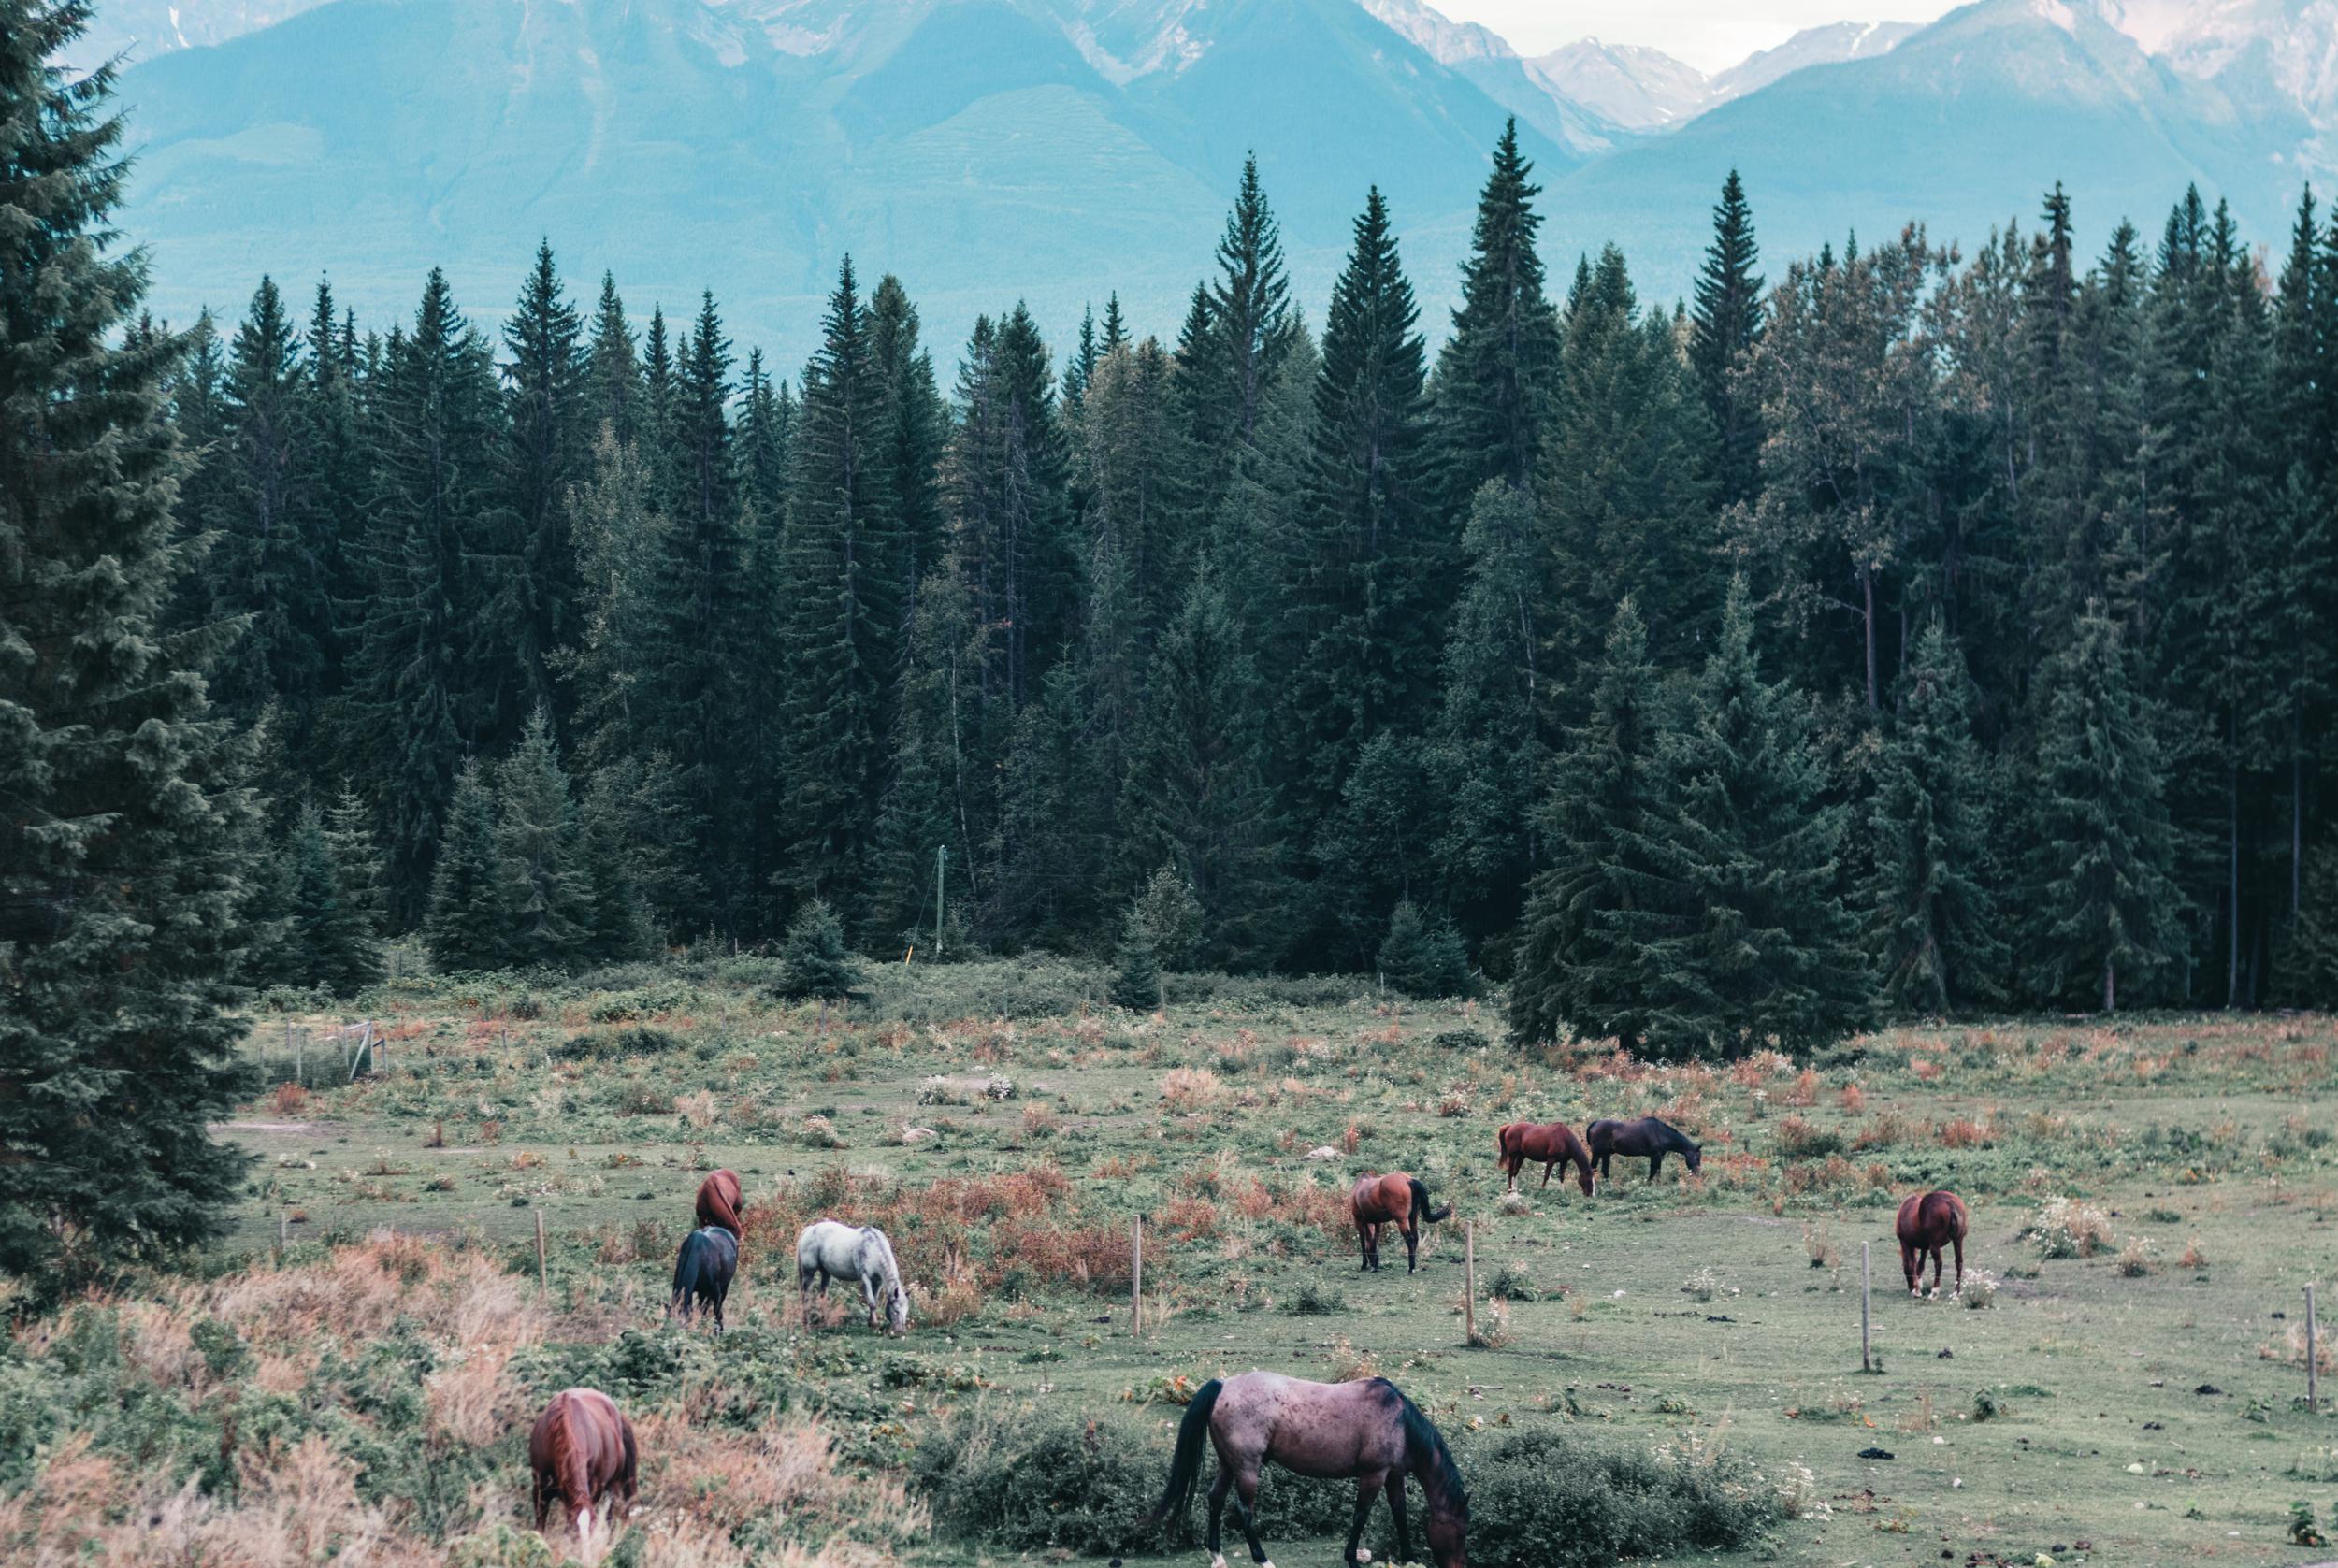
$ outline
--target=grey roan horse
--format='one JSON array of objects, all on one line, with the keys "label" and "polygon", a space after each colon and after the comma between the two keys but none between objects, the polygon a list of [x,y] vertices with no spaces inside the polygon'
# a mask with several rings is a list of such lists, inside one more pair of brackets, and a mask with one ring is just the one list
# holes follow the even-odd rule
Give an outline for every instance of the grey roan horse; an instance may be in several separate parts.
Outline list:
[{"label": "grey roan horse", "polygon": [[1384,1377],[1330,1385],[1255,1370],[1222,1381],[1213,1379],[1197,1389],[1181,1421],[1167,1489],[1147,1522],[1152,1526],[1183,1515],[1196,1484],[1205,1439],[1214,1445],[1220,1463],[1210,1494],[1206,1542],[1214,1568],[1226,1568],[1220,1547],[1220,1516],[1230,1489],[1234,1491],[1236,1516],[1255,1563],[1271,1568],[1255,1526],[1255,1504],[1262,1465],[1269,1460],[1303,1476],[1357,1479],[1359,1489],[1344,1559],[1351,1568],[1371,1559],[1358,1545],[1376,1495],[1385,1489],[1394,1518],[1399,1562],[1411,1561],[1412,1548],[1406,1509],[1405,1476],[1408,1471],[1420,1480],[1427,1505],[1427,1540],[1436,1568],[1465,1568],[1467,1506],[1461,1476],[1444,1439],[1420,1409]]}]

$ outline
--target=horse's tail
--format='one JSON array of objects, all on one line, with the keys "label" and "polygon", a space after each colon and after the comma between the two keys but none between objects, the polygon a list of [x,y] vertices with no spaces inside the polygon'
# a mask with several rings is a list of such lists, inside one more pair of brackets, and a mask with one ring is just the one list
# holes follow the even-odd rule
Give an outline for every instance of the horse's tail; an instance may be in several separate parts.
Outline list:
[{"label": "horse's tail", "polygon": [[1161,1501],[1145,1522],[1149,1529],[1172,1518],[1182,1518],[1195,1490],[1203,1453],[1207,1442],[1211,1417],[1223,1388],[1221,1380],[1212,1378],[1200,1387],[1189,1402],[1179,1426],[1171,1472]]},{"label": "horse's tail", "polygon": [[1449,1218],[1452,1212],[1451,1205],[1439,1209],[1432,1208],[1430,1195],[1424,1184],[1418,1177],[1411,1177],[1409,1182],[1413,1205],[1421,1219],[1427,1222],[1438,1222]]},{"label": "horse's tail", "polygon": [[548,1465],[569,1507],[581,1540],[589,1546],[594,1497],[590,1444],[585,1433],[577,1429],[592,1421],[594,1414],[587,1402],[579,1397],[581,1390],[570,1390],[556,1398],[561,1404],[548,1435]]},{"label": "horse's tail", "polygon": [[1512,1152],[1511,1148],[1513,1129],[1518,1124],[1508,1124],[1498,1129],[1496,1136],[1498,1163],[1506,1163]]}]

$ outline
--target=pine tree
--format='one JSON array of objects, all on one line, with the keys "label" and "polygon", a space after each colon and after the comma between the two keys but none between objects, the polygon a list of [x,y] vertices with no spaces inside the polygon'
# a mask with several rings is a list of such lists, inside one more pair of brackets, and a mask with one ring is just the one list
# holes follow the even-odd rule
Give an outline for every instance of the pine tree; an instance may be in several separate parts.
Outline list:
[{"label": "pine tree", "polygon": [[639,421],[642,394],[642,375],[636,342],[612,274],[604,273],[593,324],[587,359],[585,408],[597,439],[599,427],[608,428],[620,444],[631,444],[640,438]]},{"label": "pine tree", "polygon": [[1870,974],[1840,885],[1847,811],[1825,798],[1826,781],[1808,737],[1802,698],[1784,685],[1762,683],[1752,643],[1752,612],[1742,578],[1731,585],[1717,645],[1660,755],[1666,801],[1635,836],[1626,852],[1652,869],[1641,885],[1652,896],[1614,923],[1624,941],[1640,947],[1638,962],[1651,978],[1648,1036],[1652,1045],[1669,1054],[1734,1056],[1767,1047],[1796,1051],[1825,1043],[1864,1025],[1870,1013]]},{"label": "pine tree", "polygon": [[493,796],[485,770],[475,760],[466,765],[455,783],[444,830],[434,864],[427,911],[420,929],[433,965],[441,971],[496,969],[512,960],[508,936],[512,925],[506,903]]},{"label": "pine tree", "polygon": [[1750,210],[1739,172],[1731,169],[1713,214],[1714,235],[1697,281],[1689,355],[1710,416],[1714,440],[1710,468],[1717,499],[1724,506],[1752,499],[1757,491],[1763,432],[1760,410],[1742,375],[1763,334],[1765,280],[1754,270],[1759,259]]},{"label": "pine tree", "polygon": [[642,957],[650,949],[654,937],[651,914],[642,890],[644,870],[657,856],[656,841],[632,830],[643,814],[644,798],[626,786],[633,769],[613,767],[593,775],[580,807],[577,869],[584,889],[578,914],[578,957],[601,964]]},{"label": "pine tree", "polygon": [[1130,927],[1142,933],[1149,948],[1166,968],[1189,969],[1199,955],[1205,913],[1191,885],[1174,865],[1164,864],[1155,869],[1132,904],[1129,913]]},{"label": "pine tree", "polygon": [[1404,995],[1422,1000],[1465,995],[1469,980],[1465,947],[1449,921],[1427,919],[1409,899],[1396,904],[1376,959],[1382,981]]},{"label": "pine tree", "polygon": [[2117,628],[2098,611],[2084,619],[2071,644],[2043,674],[2046,705],[2031,789],[2031,857],[2023,898],[2035,924],[2025,943],[2032,986],[2042,996],[2061,1000],[2096,1000],[2104,1013],[2115,1011],[2122,983],[2130,997],[2173,960],[2180,947],[2181,894],[2173,881],[2177,845],[2167,810],[2160,750],[2144,703],[2134,689],[2129,655]]},{"label": "pine tree", "polygon": [[1304,772],[1292,782],[1294,820],[1314,821],[1334,808],[1365,744],[1385,727],[1417,731],[1429,713],[1436,687],[1437,633],[1454,564],[1449,534],[1436,524],[1424,492],[1423,350],[1411,287],[1402,272],[1387,207],[1376,188],[1357,222],[1349,259],[1334,290],[1313,395],[1314,415],[1298,558],[1289,597],[1302,664],[1294,674],[1292,727]]},{"label": "pine tree", "polygon": [[1217,249],[1220,278],[1210,289],[1210,324],[1218,344],[1218,368],[1224,377],[1217,435],[1246,444],[1254,437],[1268,391],[1282,370],[1291,338],[1296,327],[1281,246],[1279,226],[1264,196],[1254,152],[1247,156],[1236,197]]},{"label": "pine tree", "polygon": [[1869,819],[1876,864],[1872,901],[1882,999],[1898,1013],[1940,1015],[2003,994],[1999,982],[2010,954],[1999,926],[1986,767],[1972,738],[1966,667],[1956,646],[1936,621],[1917,640],[1883,752]]},{"label": "pine tree", "polygon": [[497,899],[506,922],[504,943],[511,963],[527,967],[577,967],[593,922],[593,888],[584,867],[582,829],[570,781],[555,745],[549,710],[541,706],[530,719],[516,749],[498,769],[495,790]]},{"label": "pine tree", "polygon": [[372,812],[357,792],[343,784],[324,812],[324,829],[333,858],[338,898],[359,931],[368,940],[381,938],[385,928],[385,897],[382,858]]},{"label": "pine tree", "polygon": [[[585,468],[595,433],[581,319],[567,298],[548,241],[541,242],[533,266],[503,327],[506,429],[499,489],[511,554],[495,563],[495,594],[488,614],[506,621],[514,668],[511,703],[518,712],[558,696],[550,669],[554,655],[575,638],[581,591],[567,495]],[[498,731],[511,726],[507,714]]]},{"label": "pine tree", "polygon": [[182,460],[166,415],[166,381],[186,340],[159,330],[133,331],[146,274],[140,253],[108,254],[126,165],[117,151],[125,124],[110,112],[111,66],[78,78],[56,65],[90,23],[83,0],[0,0],[0,225],[9,256],[0,282],[0,1137],[9,1172],[0,1189],[0,1270],[55,1282],[94,1263],[196,1244],[219,1234],[247,1158],[208,1134],[248,1086],[234,1052],[244,1029],[225,984],[244,938],[237,912],[248,809],[224,726],[206,712],[202,683],[161,626],[183,563],[170,511]]},{"label": "pine tree", "polygon": [[784,998],[797,1000],[817,999],[822,1002],[822,1024],[830,1001],[858,997],[865,977],[859,964],[844,942],[841,921],[825,902],[815,898],[805,904],[788,927],[778,954],[777,992]]},{"label": "pine tree", "polygon": [[1521,489],[1528,483],[1541,445],[1560,350],[1556,315],[1545,293],[1545,272],[1535,243],[1541,218],[1531,206],[1540,188],[1532,182],[1533,165],[1520,151],[1514,117],[1495,147],[1493,168],[1479,199],[1469,257],[1464,266],[1461,303],[1452,312],[1452,330],[1440,352],[1436,381],[1440,486],[1449,511],[1465,505],[1482,482],[1495,479]]},{"label": "pine tree", "polygon": [[1663,888],[1646,847],[1664,800],[1660,752],[1668,725],[1658,673],[1649,657],[1645,626],[1628,597],[1614,613],[1603,655],[1592,680],[1589,714],[1550,772],[1552,786],[1543,816],[1550,862],[1530,883],[1519,932],[1509,995],[1509,1026],[1514,1037],[1530,1042],[1554,1041],[1566,1030],[1584,1039],[1614,1038],[1632,1047],[1643,1043],[1649,1032],[1654,980],[1629,918],[1654,912]]},{"label": "pine tree", "polygon": [[1147,1014],[1166,1004],[1162,970],[1152,939],[1133,920],[1126,929],[1115,956],[1115,964],[1107,990],[1107,999],[1114,1006]]},{"label": "pine tree", "polygon": [[361,901],[344,890],[342,866],[323,815],[312,803],[303,805],[284,851],[291,869],[289,948],[297,956],[298,984],[320,986],[335,996],[347,997],[382,978],[381,951]]},{"label": "pine tree", "polygon": [[869,342],[869,322],[847,258],[830,299],[821,346],[803,373],[787,548],[791,692],[785,718],[789,821],[795,838],[785,873],[797,896],[835,899],[856,922],[865,914],[866,877],[889,727],[886,700],[894,678],[899,632],[896,581],[888,572],[897,540],[883,446],[884,385]]}]

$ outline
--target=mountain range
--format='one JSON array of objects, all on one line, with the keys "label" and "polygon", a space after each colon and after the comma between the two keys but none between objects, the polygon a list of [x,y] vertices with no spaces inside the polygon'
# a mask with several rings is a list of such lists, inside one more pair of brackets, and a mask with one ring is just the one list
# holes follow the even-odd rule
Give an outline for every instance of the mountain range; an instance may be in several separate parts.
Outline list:
[{"label": "mountain range", "polygon": [[1687,292],[1724,175],[1741,168],[1770,268],[1849,232],[1887,233],[1912,218],[1970,247],[2065,182],[2091,245],[2122,215],[2151,231],[2187,181],[2230,200],[2253,240],[2278,241],[2302,182],[2338,167],[2338,0],[1980,0],[1927,25],[1846,23],[1812,30],[1710,78],[1654,50],[1584,40],[1537,58],[1417,0],[103,0],[85,59],[127,50],[122,87],[140,163],[123,226],[152,248],[156,305],[181,319],[202,305],[234,312],[265,269],[297,290],[321,273],[370,322],[409,310],[426,269],[442,265],[476,317],[498,316],[541,236],[584,285],[609,267],[637,312],[686,313],[712,288],[737,339],[800,361],[840,254],[904,278],[946,363],[974,316],[1025,298],[1058,342],[1113,289],[1141,329],[1171,333],[1204,271],[1245,152],[1255,149],[1305,302],[1318,314],[1368,184],[1388,195],[1431,332],[1450,302],[1489,148],[1510,115],[1538,166],[1554,268],[1611,239],[1624,247],[1647,300]]}]

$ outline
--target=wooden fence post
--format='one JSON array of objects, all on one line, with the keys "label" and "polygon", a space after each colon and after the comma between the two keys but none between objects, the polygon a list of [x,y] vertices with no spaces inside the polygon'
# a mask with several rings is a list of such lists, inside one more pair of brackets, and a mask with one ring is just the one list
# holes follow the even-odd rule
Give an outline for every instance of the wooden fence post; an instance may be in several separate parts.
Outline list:
[{"label": "wooden fence post", "polygon": [[548,1295],[548,1278],[545,1229],[542,1210],[537,1209],[534,1216],[536,1254],[539,1266],[540,1288]]},{"label": "wooden fence post", "polygon": [[1133,1253],[1132,1293],[1132,1337],[1141,1335],[1143,1327],[1142,1309],[1142,1219],[1140,1216],[1132,1221]]},{"label": "wooden fence post", "polygon": [[2315,1286],[2309,1282],[2304,1287],[2305,1304],[2305,1351],[2308,1414],[2318,1415],[2318,1353]]},{"label": "wooden fence post", "polygon": [[1466,1343],[1475,1345],[1474,1309],[1476,1290],[1474,1259],[1474,1220],[1465,1220],[1465,1315]]},{"label": "wooden fence post", "polygon": [[281,1264],[288,1248],[289,1237],[289,1211],[280,1211],[279,1221],[279,1233],[277,1250],[277,1261]]},{"label": "wooden fence post", "polygon": [[1872,1372],[1871,1339],[1871,1242],[1862,1242],[1863,1262],[1861,1331],[1862,1372]]}]

